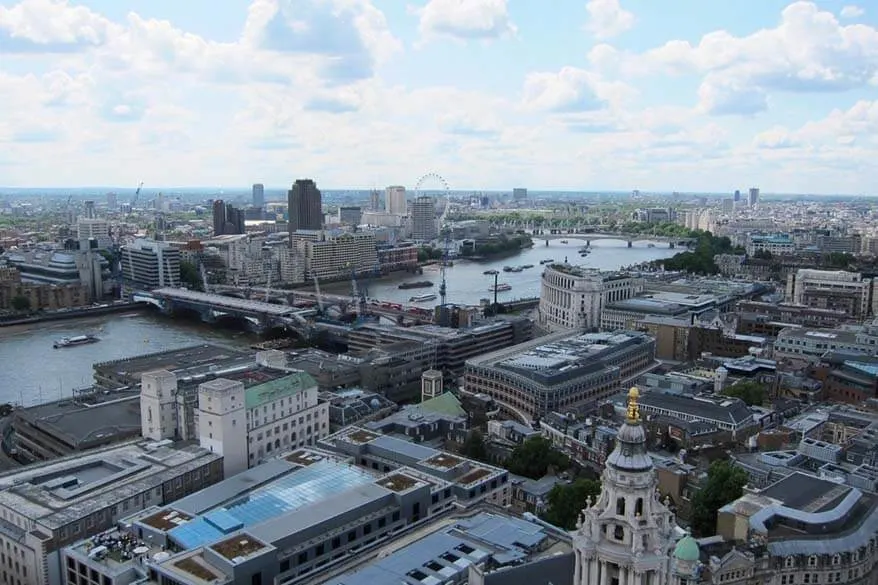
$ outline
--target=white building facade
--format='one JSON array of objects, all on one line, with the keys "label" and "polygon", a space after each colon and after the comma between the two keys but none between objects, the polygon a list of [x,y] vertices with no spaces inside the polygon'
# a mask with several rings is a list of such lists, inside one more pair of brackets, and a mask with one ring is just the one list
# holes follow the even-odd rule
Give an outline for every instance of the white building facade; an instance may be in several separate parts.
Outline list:
[{"label": "white building facade", "polygon": [[642,280],[629,274],[604,272],[579,268],[564,264],[553,264],[546,267],[542,276],[538,318],[540,326],[550,331],[556,331],[599,328],[601,321],[601,313],[605,304],[632,298],[643,290]]},{"label": "white building facade", "polygon": [[647,436],[641,421],[637,401],[639,394],[636,388],[630,390],[627,420],[618,433],[616,447],[608,458],[602,476],[602,492],[593,505],[590,497],[573,534],[575,561],[574,585],[675,585],[679,582],[671,577],[674,573],[675,521],[673,513],[659,499],[657,488],[658,482],[652,459],[647,452]]}]

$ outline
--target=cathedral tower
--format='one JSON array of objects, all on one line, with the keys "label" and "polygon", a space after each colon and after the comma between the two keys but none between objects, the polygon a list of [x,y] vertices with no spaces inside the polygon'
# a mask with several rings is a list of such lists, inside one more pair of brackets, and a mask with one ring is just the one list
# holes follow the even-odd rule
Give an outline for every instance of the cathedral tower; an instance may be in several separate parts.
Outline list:
[{"label": "cathedral tower", "polygon": [[573,534],[573,542],[576,559],[574,585],[671,585],[675,519],[666,503],[660,502],[657,490],[657,477],[652,460],[647,452],[647,437],[641,421],[638,403],[639,393],[636,387],[629,390],[627,418],[619,431],[615,448],[608,458],[602,476],[602,492],[593,504],[590,497]]}]

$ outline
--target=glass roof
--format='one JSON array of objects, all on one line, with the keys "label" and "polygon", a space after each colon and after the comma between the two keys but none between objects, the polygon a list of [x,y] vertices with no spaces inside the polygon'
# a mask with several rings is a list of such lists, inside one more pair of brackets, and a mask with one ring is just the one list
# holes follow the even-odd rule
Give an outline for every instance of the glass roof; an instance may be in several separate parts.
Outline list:
[{"label": "glass roof", "polygon": [[172,529],[167,534],[182,547],[189,549],[214,542],[237,530],[263,522],[375,480],[373,475],[356,467],[326,459],[288,474],[223,507],[214,509],[186,523]]}]

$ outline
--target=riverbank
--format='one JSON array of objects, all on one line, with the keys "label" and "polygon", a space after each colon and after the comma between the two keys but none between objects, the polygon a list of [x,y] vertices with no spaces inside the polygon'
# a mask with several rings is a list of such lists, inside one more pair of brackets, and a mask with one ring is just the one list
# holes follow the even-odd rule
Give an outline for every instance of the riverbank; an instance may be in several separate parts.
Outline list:
[{"label": "riverbank", "polygon": [[142,310],[146,309],[146,305],[139,303],[117,303],[112,305],[97,307],[91,307],[66,311],[56,311],[18,318],[5,320],[0,320],[0,327],[7,327],[45,322],[50,322],[67,320],[106,315],[107,314],[127,312]]}]

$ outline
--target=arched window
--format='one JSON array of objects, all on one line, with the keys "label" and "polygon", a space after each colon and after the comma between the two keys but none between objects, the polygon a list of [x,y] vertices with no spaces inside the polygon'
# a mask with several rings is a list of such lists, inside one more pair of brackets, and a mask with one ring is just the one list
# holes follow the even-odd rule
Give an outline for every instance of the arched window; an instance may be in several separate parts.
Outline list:
[{"label": "arched window", "polygon": [[616,514],[621,516],[625,516],[625,498],[617,498],[616,505]]},{"label": "arched window", "polygon": [[643,498],[637,498],[635,505],[635,516],[642,516],[643,514],[643,509],[644,503]]},{"label": "arched window", "polygon": [[624,528],[620,525],[615,525],[614,530],[614,538],[619,541],[625,540],[624,539]]},{"label": "arched window", "polygon": [[808,566],[811,567],[817,567],[818,563],[818,557],[815,555],[811,555],[809,558],[808,562]]},{"label": "arched window", "polygon": [[785,567],[788,568],[793,568],[795,564],[795,560],[793,556],[787,556],[785,559]]}]

